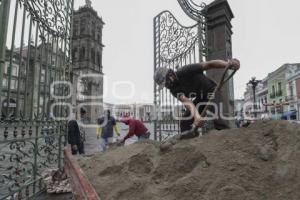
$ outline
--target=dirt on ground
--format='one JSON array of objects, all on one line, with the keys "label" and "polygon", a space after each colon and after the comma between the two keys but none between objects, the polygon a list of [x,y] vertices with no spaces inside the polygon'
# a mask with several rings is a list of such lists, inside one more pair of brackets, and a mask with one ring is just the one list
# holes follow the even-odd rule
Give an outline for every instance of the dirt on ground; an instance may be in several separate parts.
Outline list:
[{"label": "dirt on ground", "polygon": [[79,158],[80,165],[102,200],[223,200],[300,200],[300,124],[283,121],[259,121],[246,128],[218,131],[212,131],[207,135],[197,138],[179,141],[171,147],[161,150],[160,143],[150,141],[138,142],[130,146],[120,147],[103,154],[99,154],[88,157]]}]

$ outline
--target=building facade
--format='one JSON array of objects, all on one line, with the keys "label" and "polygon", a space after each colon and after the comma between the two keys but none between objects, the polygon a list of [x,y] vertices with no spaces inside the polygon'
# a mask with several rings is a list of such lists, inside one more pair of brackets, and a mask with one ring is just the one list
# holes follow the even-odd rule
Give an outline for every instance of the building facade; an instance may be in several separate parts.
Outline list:
[{"label": "building facade", "polygon": [[289,65],[290,64],[285,64],[273,72],[269,74],[268,79],[268,99],[269,111],[271,114],[273,119],[281,119],[283,114],[288,111],[288,106],[286,100],[287,93],[286,88],[287,81],[286,80],[286,75]]},{"label": "building facade", "polygon": [[[2,78],[2,94],[1,98],[2,114],[1,112],[2,117],[17,117],[21,115],[24,117],[29,118],[41,113],[46,117],[54,116],[55,112],[51,112],[51,104],[55,102],[52,94],[51,96],[50,86],[56,79],[57,81],[62,72],[62,71],[57,68],[55,62],[62,63],[64,55],[54,44],[48,43],[42,43],[36,47],[33,45],[23,47],[22,50],[18,47],[12,51],[7,49],[6,52],[6,58]],[[52,92],[59,97],[61,91],[58,89]]]},{"label": "building facade", "polygon": [[289,65],[286,75],[287,84],[286,87],[287,95],[285,100],[289,102],[288,108],[288,112],[286,115],[287,118],[300,120],[300,64],[293,64]]},{"label": "building facade", "polygon": [[268,102],[268,83],[269,77],[265,77],[267,78],[262,79],[260,83],[257,87],[256,90],[256,97],[257,113],[257,117],[265,119],[265,118],[269,118],[268,108],[266,105]]},{"label": "building facade", "polygon": [[[256,88],[255,96],[256,96],[257,113],[257,117],[260,118],[284,119],[299,120],[300,118],[299,104],[300,94],[300,64],[285,64],[280,67],[276,70],[268,74],[268,76],[261,81]],[[254,102],[254,97],[252,89],[248,87],[244,95],[245,100],[245,104],[250,104]],[[246,108],[245,112],[249,114],[253,114],[253,106],[245,106]]]},{"label": "building facade", "polygon": [[102,112],[103,104],[103,73],[102,56],[103,52],[102,33],[104,24],[103,19],[99,17],[97,12],[92,7],[90,1],[86,1],[86,5],[74,12],[73,21],[72,51],[73,71],[73,89],[77,92],[72,101],[77,111],[81,108],[84,108],[87,112],[87,117],[91,123],[96,122],[97,119]]}]

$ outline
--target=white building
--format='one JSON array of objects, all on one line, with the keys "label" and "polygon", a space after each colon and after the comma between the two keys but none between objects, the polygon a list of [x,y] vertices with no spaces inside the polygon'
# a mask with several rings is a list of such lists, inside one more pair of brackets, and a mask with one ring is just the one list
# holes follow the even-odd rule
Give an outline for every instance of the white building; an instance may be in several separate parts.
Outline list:
[{"label": "white building", "polygon": [[267,106],[265,106],[268,102],[268,76],[261,81],[256,88],[256,102],[257,108],[259,111],[257,113],[257,117],[260,118],[264,117],[265,118],[268,114],[268,110]]},{"label": "white building", "polygon": [[287,92],[286,101],[289,102],[289,112],[290,116],[288,116],[293,118],[291,119],[297,118],[295,119],[300,120],[300,64],[294,64],[289,66],[287,71],[286,73],[286,77],[287,83],[286,88]]}]

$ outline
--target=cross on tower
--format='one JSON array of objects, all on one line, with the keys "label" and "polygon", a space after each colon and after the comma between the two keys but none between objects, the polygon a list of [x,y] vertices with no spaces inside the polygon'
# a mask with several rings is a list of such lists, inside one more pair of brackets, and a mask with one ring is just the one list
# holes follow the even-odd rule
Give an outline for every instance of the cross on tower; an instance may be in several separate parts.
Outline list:
[{"label": "cross on tower", "polygon": [[86,5],[87,7],[91,7],[92,2],[90,1],[92,0],[84,0],[86,1]]}]

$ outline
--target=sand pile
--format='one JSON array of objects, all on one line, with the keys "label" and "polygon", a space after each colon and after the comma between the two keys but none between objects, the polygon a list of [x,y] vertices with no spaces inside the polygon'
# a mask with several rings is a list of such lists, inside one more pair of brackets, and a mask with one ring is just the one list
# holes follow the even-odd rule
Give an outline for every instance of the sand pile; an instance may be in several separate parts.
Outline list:
[{"label": "sand pile", "polygon": [[180,141],[167,151],[161,152],[157,142],[139,142],[130,146],[117,148],[102,155],[101,154],[79,159],[80,165],[95,188],[101,199],[108,200],[196,200],[300,200],[300,125],[294,124],[284,121],[270,121],[266,122],[260,121],[246,128],[222,131],[213,131],[209,134],[200,138]]}]

